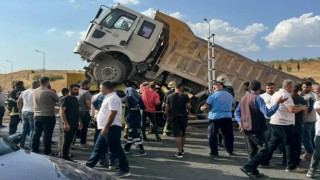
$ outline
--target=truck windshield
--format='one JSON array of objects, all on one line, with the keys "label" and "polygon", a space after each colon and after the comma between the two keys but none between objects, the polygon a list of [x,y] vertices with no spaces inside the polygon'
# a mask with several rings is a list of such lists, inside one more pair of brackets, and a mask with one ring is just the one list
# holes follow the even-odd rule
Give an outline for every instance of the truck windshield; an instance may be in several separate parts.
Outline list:
[{"label": "truck windshield", "polygon": [[111,13],[106,16],[100,23],[101,26],[111,29],[121,29],[127,31],[129,30],[137,17],[136,16],[129,13],[121,10],[119,9],[115,9],[111,11]]}]

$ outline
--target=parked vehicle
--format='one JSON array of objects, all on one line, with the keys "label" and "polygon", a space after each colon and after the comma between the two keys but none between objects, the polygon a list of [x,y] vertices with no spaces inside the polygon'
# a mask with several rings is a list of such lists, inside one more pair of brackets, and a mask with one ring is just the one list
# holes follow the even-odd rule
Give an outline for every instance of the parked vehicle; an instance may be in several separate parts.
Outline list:
[{"label": "parked vehicle", "polygon": [[[4,136],[0,134],[0,160],[1,164],[0,169],[1,179],[26,179],[30,180],[34,179],[51,180],[69,179],[90,180],[115,180],[112,176],[108,175],[80,164],[53,157],[36,154],[31,152],[27,150],[20,149],[17,145],[10,140]],[[14,134],[16,135],[11,136],[16,143],[19,142],[19,134]]]},{"label": "parked vehicle", "polygon": [[[157,81],[161,86],[171,81],[182,82],[185,84],[185,90],[192,95],[193,113],[201,113],[199,109],[206,99],[208,95],[208,72],[208,59],[214,57],[215,77],[220,80],[226,82],[233,87],[236,100],[240,100],[244,93],[242,86],[245,81],[258,80],[264,85],[269,82],[273,82],[278,85],[281,85],[283,80],[289,78],[298,82],[302,82],[300,78],[285,73],[255,62],[239,54],[215,44],[212,52],[208,51],[208,42],[201,38],[195,36],[187,24],[179,20],[157,11],[154,19],[148,17],[124,6],[118,4],[113,7],[101,6],[95,18],[90,24],[84,40],[77,43],[74,53],[79,54],[83,60],[87,61],[90,64],[85,68],[87,77],[99,82],[104,80],[120,82],[129,81],[134,82],[138,84],[144,81]],[[106,13],[101,13],[106,9]]]}]

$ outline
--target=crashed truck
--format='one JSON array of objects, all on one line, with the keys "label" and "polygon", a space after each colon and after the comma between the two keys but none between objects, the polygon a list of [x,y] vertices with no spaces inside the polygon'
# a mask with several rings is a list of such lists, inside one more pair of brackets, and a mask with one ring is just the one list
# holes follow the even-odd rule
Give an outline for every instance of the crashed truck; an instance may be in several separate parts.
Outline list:
[{"label": "crashed truck", "polygon": [[214,77],[229,84],[234,88],[235,98],[238,102],[244,94],[242,87],[244,82],[254,80],[258,80],[264,85],[269,82],[273,82],[277,85],[281,85],[283,80],[288,78],[298,82],[303,81],[299,78],[285,73],[255,62],[239,54],[215,44],[212,53],[208,53],[208,48],[212,45],[208,41],[194,35],[186,23],[157,11],[154,19],[148,17],[124,6],[118,4],[112,7],[101,6],[95,18],[91,22],[87,30],[84,40],[78,42],[73,53],[79,54],[83,60],[87,61],[90,64],[84,68],[86,78],[90,79],[94,82],[108,81],[119,82],[129,81],[138,84],[144,81],[155,81],[163,85],[171,81],[184,82],[186,92],[192,95],[191,100],[193,107],[193,113],[200,114],[200,106],[204,104],[208,96],[208,56],[212,56],[214,60],[215,73]]}]

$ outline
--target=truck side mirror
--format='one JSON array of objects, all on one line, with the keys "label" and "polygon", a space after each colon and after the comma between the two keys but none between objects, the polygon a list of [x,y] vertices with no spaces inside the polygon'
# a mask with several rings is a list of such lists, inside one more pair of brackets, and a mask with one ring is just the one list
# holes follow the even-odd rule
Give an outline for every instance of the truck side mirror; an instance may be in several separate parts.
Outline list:
[{"label": "truck side mirror", "polygon": [[101,7],[100,7],[95,17],[95,19],[99,18],[99,17],[101,14],[103,10]]}]

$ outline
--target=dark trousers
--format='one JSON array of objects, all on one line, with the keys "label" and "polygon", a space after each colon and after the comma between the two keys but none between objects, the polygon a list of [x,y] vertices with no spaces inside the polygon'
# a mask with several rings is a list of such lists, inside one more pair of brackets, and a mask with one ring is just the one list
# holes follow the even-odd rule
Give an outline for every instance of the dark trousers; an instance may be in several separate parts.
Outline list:
[{"label": "dark trousers", "polygon": [[128,130],[128,136],[126,144],[125,144],[124,148],[126,151],[130,151],[130,149],[133,143],[135,143],[138,150],[140,151],[144,151],[143,144],[142,146],[142,141],[140,137],[140,133],[139,135],[138,130],[140,127],[140,122],[127,122]]},{"label": "dark trousers", "polygon": [[83,126],[79,133],[80,133],[80,144],[86,144],[87,140],[88,124],[89,126],[90,119],[90,115],[89,111],[80,111],[79,113],[81,121],[82,121]]},{"label": "dark trousers", "polygon": [[0,106],[0,126],[3,125],[2,123],[5,112],[5,110],[4,106]]},{"label": "dark trousers", "polygon": [[208,132],[209,145],[211,150],[211,154],[214,155],[218,155],[217,138],[218,130],[220,129],[223,136],[225,148],[228,153],[232,153],[233,151],[233,145],[234,139],[232,123],[232,119],[230,118],[222,118],[220,119],[214,119],[216,120],[209,119]]},{"label": "dark trousers", "polygon": [[11,120],[10,118],[9,129],[9,135],[11,135],[15,133],[16,133],[17,129],[17,127],[21,119],[20,119],[19,115],[14,115],[10,116]]},{"label": "dark trousers", "polygon": [[292,125],[271,125],[272,132],[271,133],[271,138],[269,144],[269,152],[267,156],[266,157],[266,162],[268,162],[271,160],[273,153],[282,142],[284,143],[286,156],[286,163],[288,168],[290,169],[294,169],[297,167],[297,163],[295,158],[294,157],[294,139],[297,137],[294,137],[294,126]]},{"label": "dark trousers", "polygon": [[267,128],[265,132],[264,130],[265,138],[267,145],[267,147],[271,137],[271,132],[270,119],[265,118]]},{"label": "dark trousers", "polygon": [[64,132],[64,138],[62,148],[62,158],[65,159],[69,159],[69,152],[71,144],[73,140],[74,136],[76,132],[77,126],[76,124],[69,124],[70,126],[70,130],[68,132]]},{"label": "dark trousers", "polygon": [[107,136],[105,137],[100,134],[99,135],[95,144],[93,152],[92,152],[90,157],[86,164],[86,166],[93,168],[99,160],[100,158],[103,154],[106,147],[108,144],[111,154],[115,156],[114,157],[118,159],[119,163],[119,169],[124,172],[128,172],[129,170],[129,165],[125,154],[122,148],[120,138],[121,140],[121,133],[122,127],[114,125],[110,127]]},{"label": "dark trousers", "polygon": [[251,172],[255,172],[256,171],[258,166],[264,159],[268,152],[268,148],[265,137],[265,133],[263,132],[258,133],[244,132],[245,134],[245,138],[246,146],[248,153],[248,164],[244,165],[244,167],[247,171]]},{"label": "dark trousers", "polygon": [[157,125],[155,113],[147,112],[143,111],[142,116],[141,129],[142,135],[145,139],[146,135],[145,132],[146,125],[146,121],[147,117],[148,117],[152,124],[153,131],[156,137],[156,139],[159,139],[160,137],[158,131],[158,125]]},{"label": "dark trousers", "polygon": [[[294,126],[293,135],[294,139],[293,137],[293,159],[295,160],[296,166],[299,166],[301,161],[300,156],[301,156],[301,152],[302,134],[302,125],[301,121],[299,122],[296,121]],[[282,163],[285,164],[286,164],[287,161],[285,147],[283,143],[280,145],[280,149],[281,149],[283,154],[282,159]]]},{"label": "dark trousers", "polygon": [[52,135],[54,130],[55,122],[55,116],[36,116],[34,117],[35,123],[35,130],[32,141],[32,151],[38,153],[39,151],[40,138],[43,131],[44,135],[43,134],[44,153],[46,155],[48,155],[52,153],[51,146]]}]

